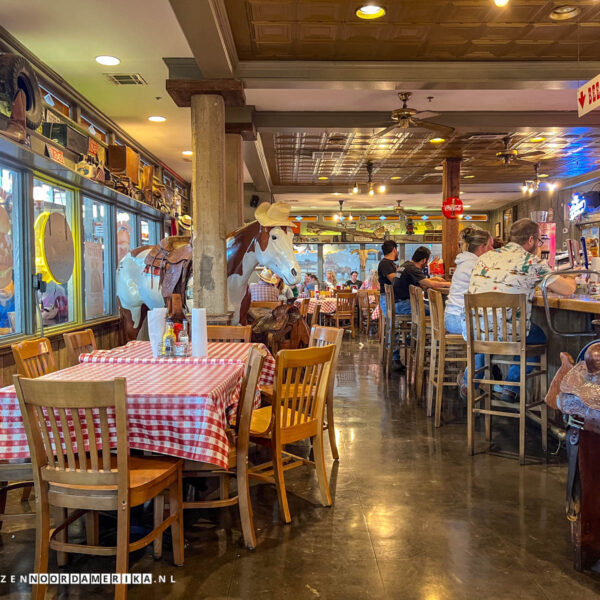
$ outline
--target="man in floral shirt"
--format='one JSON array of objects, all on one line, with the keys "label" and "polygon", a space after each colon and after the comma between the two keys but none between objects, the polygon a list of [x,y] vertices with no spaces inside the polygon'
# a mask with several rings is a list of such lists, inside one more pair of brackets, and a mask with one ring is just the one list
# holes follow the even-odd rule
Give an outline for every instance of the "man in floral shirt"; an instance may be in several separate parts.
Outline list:
[{"label": "man in floral shirt", "polygon": [[[490,292],[517,294],[525,294],[527,298],[526,328],[528,333],[525,341],[529,344],[546,344],[546,337],[542,329],[531,321],[532,299],[536,288],[545,275],[552,271],[546,261],[539,258],[537,254],[542,243],[538,224],[529,219],[520,219],[514,223],[510,230],[509,243],[503,247],[486,253],[480,256],[472,273],[468,292],[474,294]],[[548,289],[562,295],[572,295],[576,286],[574,278],[557,276],[548,283]],[[508,401],[518,401],[519,388],[515,386],[504,388],[501,399]],[[511,365],[506,380],[518,382],[520,377],[520,365]],[[483,355],[476,355],[475,368],[483,366]],[[465,370],[461,392],[461,397],[466,391],[467,374]]]}]

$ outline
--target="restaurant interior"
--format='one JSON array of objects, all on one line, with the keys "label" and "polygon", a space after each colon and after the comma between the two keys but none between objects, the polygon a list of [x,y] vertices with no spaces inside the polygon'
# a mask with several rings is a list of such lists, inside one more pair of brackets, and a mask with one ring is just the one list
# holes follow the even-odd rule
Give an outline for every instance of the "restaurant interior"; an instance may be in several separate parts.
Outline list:
[{"label": "restaurant interior", "polygon": [[399,600],[597,598],[600,594],[600,112],[600,0],[105,0],[97,2],[3,0],[0,4],[0,596],[7,598],[142,598]]}]

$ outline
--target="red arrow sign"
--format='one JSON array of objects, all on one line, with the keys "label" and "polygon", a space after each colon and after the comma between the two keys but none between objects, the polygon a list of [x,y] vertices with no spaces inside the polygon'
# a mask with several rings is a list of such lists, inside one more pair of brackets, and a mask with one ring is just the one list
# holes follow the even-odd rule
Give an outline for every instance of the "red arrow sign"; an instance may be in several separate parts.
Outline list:
[{"label": "red arrow sign", "polygon": [[585,102],[586,96],[582,90],[578,99],[582,109],[583,109]]}]

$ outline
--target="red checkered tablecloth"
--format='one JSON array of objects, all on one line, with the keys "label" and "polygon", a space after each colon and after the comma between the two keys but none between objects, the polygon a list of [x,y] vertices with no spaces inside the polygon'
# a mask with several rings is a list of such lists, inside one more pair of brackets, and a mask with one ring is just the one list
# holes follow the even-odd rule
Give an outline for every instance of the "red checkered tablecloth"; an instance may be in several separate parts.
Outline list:
[{"label": "red checkered tablecloth", "polygon": [[[336,298],[326,298],[322,299],[310,298],[308,313],[311,314],[313,313],[316,305],[320,305],[320,313],[330,314],[334,313],[336,309]],[[299,306],[301,305],[302,299],[298,299],[294,302]]]},{"label": "red checkered tablecloth", "polygon": [[[187,364],[140,364],[84,363],[44,376],[47,379],[67,381],[90,380],[109,380],[119,376],[127,379],[128,434],[130,447],[192,460],[207,462],[227,469],[229,446],[226,434],[227,415],[236,409],[245,368],[240,364],[211,365]],[[0,388],[0,460],[29,458],[29,451],[19,406],[14,387]],[[116,430],[111,426],[111,444],[116,445]]]},{"label": "red checkered tablecloth", "polygon": [[90,353],[84,353],[79,356],[80,363],[142,364],[226,365],[245,364],[250,349],[254,346],[261,347],[267,354],[259,380],[259,385],[272,385],[275,373],[275,360],[264,344],[232,342],[208,342],[208,355],[204,357],[176,357],[172,358],[154,357],[152,353],[150,342],[144,341],[131,341],[125,345],[108,350],[97,350]]}]

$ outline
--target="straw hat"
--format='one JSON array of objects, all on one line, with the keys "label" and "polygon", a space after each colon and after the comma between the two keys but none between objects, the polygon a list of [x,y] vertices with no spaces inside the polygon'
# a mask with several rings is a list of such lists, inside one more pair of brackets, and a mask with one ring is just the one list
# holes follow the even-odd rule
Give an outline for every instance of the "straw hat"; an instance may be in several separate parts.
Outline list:
[{"label": "straw hat", "polygon": [[186,230],[191,230],[192,226],[192,220],[191,216],[187,215],[182,215],[178,218],[178,222],[179,226]]},{"label": "straw hat", "polygon": [[288,204],[282,202],[278,202],[271,204],[264,202],[255,210],[255,219],[263,226],[291,226],[291,223],[289,219],[290,207]]},{"label": "straw hat", "polygon": [[270,284],[274,284],[276,282],[274,281],[275,277],[271,270],[265,267],[259,274],[259,278],[265,282]]}]

